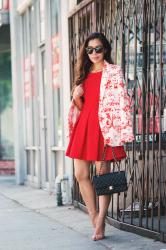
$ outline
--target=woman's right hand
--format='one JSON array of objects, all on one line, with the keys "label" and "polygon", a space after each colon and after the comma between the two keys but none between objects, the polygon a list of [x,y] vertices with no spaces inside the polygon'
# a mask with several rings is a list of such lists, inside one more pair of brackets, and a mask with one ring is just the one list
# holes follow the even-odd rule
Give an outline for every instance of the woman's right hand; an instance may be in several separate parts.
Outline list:
[{"label": "woman's right hand", "polygon": [[79,86],[76,86],[73,92],[73,99],[75,100],[79,98],[84,94],[83,87],[81,85],[77,85]]}]

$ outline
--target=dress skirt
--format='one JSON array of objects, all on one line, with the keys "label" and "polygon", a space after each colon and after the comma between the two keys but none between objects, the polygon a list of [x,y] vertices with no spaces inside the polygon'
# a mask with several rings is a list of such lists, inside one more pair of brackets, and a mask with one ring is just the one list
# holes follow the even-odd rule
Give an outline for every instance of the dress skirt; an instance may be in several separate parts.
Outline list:
[{"label": "dress skirt", "polygon": [[[90,161],[102,161],[102,155],[104,148],[104,140],[99,124],[98,113],[100,86],[102,72],[97,72],[95,73],[89,73],[83,84],[84,93],[83,98],[84,96],[84,104],[73,130],[70,139],[66,152],[66,156],[72,158]],[[114,149],[114,154],[117,160],[120,160],[126,157],[126,154],[123,146],[115,146]],[[105,160],[114,161],[114,158],[111,146],[108,146],[106,151]]]}]

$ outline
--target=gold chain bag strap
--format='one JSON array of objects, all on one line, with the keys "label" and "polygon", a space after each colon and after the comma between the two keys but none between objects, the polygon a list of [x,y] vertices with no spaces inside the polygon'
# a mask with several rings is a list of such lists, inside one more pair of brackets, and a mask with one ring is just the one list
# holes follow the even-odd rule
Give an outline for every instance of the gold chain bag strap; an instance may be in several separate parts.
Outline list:
[{"label": "gold chain bag strap", "polygon": [[[101,174],[101,170],[103,166],[104,166],[106,153],[108,145],[105,145],[104,147],[100,169],[98,174],[93,177],[93,182],[96,192],[96,193],[98,196],[103,195],[110,195],[114,193],[118,193],[126,191],[128,189],[126,176],[126,172],[124,171],[120,171],[107,173],[105,174]],[[118,162],[115,156],[114,148],[112,146],[112,151],[115,163],[118,167]]]}]

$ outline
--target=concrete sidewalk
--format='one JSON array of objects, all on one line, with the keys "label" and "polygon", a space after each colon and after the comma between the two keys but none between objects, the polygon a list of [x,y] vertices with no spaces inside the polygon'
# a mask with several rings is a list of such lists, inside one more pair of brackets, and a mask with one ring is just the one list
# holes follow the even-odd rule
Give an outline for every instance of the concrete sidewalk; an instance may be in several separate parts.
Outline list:
[{"label": "concrete sidewalk", "polygon": [[[2,221],[5,215],[6,219],[3,221],[6,221],[5,230],[1,229],[0,234],[1,239],[5,239],[12,230],[19,233],[20,228],[17,228],[17,224],[18,218],[15,222],[16,228],[12,227],[7,219],[9,218],[8,213],[12,209],[14,218],[17,218],[19,209],[22,220],[22,227],[29,228],[27,223],[39,226],[36,228],[30,228],[37,235],[34,241],[34,236],[30,235],[28,239],[28,245],[19,247],[17,240],[24,242],[25,235],[20,232],[20,236],[16,235],[10,243],[10,235],[9,238],[9,243],[3,243],[2,249],[1,247],[2,241],[0,241],[0,250],[38,250],[54,250],[58,249],[65,250],[67,249],[72,250],[98,250],[103,249],[120,250],[124,249],[133,250],[166,250],[166,244],[142,237],[138,235],[122,231],[108,225],[106,227],[106,237],[103,241],[94,242],[90,239],[93,231],[87,214],[71,206],[56,207],[55,195],[49,195],[46,191],[39,189],[35,189],[28,186],[17,186],[13,177],[0,177],[0,217]],[[44,235],[41,241],[40,235],[43,234],[43,228],[45,228]],[[49,231],[52,227],[54,231]],[[29,215],[28,219],[26,218],[27,214]],[[25,234],[27,233],[25,229]]]}]

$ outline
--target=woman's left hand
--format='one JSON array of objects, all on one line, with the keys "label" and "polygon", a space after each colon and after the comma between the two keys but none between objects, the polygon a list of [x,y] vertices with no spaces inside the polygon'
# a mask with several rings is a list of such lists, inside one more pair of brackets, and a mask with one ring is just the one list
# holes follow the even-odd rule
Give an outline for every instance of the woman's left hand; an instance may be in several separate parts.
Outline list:
[{"label": "woman's left hand", "polygon": [[104,146],[108,145],[107,144],[106,140],[104,138]]}]

